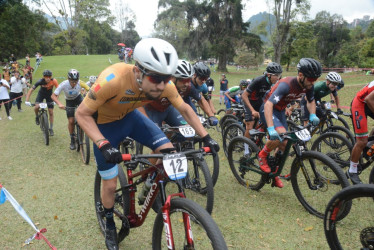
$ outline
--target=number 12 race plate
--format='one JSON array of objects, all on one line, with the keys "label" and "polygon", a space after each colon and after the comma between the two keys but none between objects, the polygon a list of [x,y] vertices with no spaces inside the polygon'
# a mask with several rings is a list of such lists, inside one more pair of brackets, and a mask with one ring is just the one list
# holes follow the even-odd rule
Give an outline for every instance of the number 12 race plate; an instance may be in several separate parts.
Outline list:
[{"label": "number 12 race plate", "polygon": [[170,179],[173,180],[182,179],[186,177],[188,168],[187,159],[184,154],[180,153],[175,153],[177,154],[169,154],[164,156],[163,159],[163,165],[166,172]]}]

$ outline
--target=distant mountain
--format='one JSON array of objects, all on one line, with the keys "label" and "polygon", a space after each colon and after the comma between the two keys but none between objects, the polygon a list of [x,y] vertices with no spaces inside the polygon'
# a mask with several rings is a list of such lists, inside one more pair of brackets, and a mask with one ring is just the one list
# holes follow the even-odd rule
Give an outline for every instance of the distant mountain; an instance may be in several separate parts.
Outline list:
[{"label": "distant mountain", "polygon": [[266,12],[261,12],[257,14],[252,16],[247,20],[251,23],[250,24],[249,31],[251,32],[259,35],[262,41],[266,43],[270,42],[270,40],[269,35],[258,34],[258,27],[261,24],[265,22],[266,24],[266,32],[269,34],[272,28],[273,30],[276,24],[276,19],[274,15]]},{"label": "distant mountain", "polygon": [[[58,22],[61,23],[61,28],[64,30],[68,29],[67,28],[67,26],[63,18],[59,17],[57,17]],[[47,14],[44,14],[44,16],[48,21],[49,22],[55,24],[56,24],[55,19],[51,16]]]}]

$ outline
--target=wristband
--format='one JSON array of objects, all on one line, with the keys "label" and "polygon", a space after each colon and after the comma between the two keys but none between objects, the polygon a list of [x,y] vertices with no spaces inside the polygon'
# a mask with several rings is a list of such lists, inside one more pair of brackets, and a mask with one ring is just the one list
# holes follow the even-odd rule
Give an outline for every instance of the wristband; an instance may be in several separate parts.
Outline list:
[{"label": "wristband", "polygon": [[106,144],[111,143],[109,141],[105,139],[102,139],[97,141],[101,141],[98,143],[98,147],[99,149]]}]

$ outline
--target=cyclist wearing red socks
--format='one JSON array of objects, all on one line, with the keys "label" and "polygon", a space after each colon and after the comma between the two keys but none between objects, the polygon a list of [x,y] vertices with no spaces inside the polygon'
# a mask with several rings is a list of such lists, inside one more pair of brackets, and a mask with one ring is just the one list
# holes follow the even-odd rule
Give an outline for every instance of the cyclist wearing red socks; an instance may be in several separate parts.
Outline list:
[{"label": "cyclist wearing red socks", "polygon": [[[319,119],[316,115],[316,108],[313,91],[314,89],[313,83],[322,75],[322,68],[319,62],[311,58],[302,58],[299,62],[297,66],[298,73],[296,77],[286,77],[279,80],[266,95],[263,103],[260,109],[260,119],[267,127],[270,139],[259,153],[258,157],[261,170],[266,173],[270,173],[271,170],[267,163],[267,155],[278,146],[280,150],[284,150],[287,141],[282,142],[279,133],[285,133],[287,130],[287,125],[285,111],[287,104],[301,97],[306,93],[307,103],[307,107],[310,113],[309,120],[313,125],[318,125]],[[274,182],[275,186],[282,188],[283,184],[279,177],[275,177]]]}]

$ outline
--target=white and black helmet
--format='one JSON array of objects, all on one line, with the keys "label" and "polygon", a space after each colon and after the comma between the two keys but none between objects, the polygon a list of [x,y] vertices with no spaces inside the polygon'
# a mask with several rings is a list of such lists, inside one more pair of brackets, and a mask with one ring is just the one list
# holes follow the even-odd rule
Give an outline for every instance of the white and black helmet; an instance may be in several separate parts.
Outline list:
[{"label": "white and black helmet", "polygon": [[326,79],[330,81],[331,82],[337,83],[341,83],[342,78],[341,77],[338,73],[334,72],[329,72],[326,77]]},{"label": "white and black helmet", "polygon": [[95,82],[97,78],[97,77],[92,75],[92,76],[89,77],[89,81],[91,84],[95,83]]},{"label": "white and black helmet", "polygon": [[178,60],[178,65],[176,70],[173,76],[177,78],[182,78],[186,79],[187,78],[191,78],[194,74],[194,69],[191,64],[187,61],[183,60]]},{"label": "white and black helmet", "polygon": [[73,80],[79,80],[79,72],[75,69],[70,69],[68,73],[68,79]]},{"label": "white and black helmet", "polygon": [[168,42],[161,39],[155,38],[146,38],[137,43],[134,49],[134,60],[142,67],[148,70],[156,72],[160,74],[171,75],[175,73],[178,62],[178,56],[176,51],[174,47]]}]

